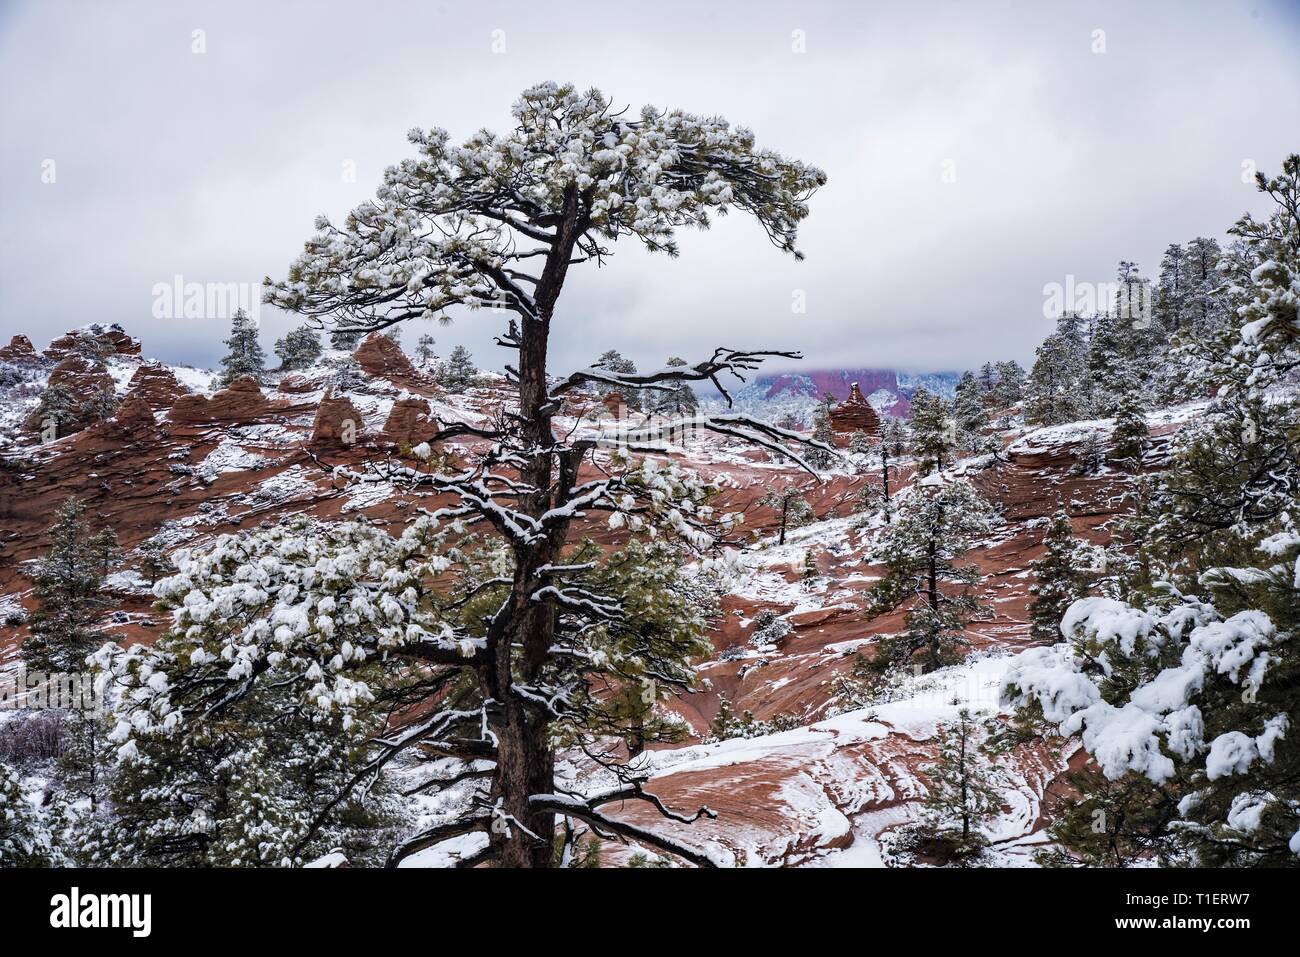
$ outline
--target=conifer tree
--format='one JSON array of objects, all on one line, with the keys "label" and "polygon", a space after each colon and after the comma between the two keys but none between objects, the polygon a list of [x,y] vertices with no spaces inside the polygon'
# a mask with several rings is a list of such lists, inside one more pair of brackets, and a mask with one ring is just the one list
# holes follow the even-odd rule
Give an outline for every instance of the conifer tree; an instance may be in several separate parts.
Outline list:
[{"label": "conifer tree", "polygon": [[293,329],[275,343],[274,352],[281,360],[281,368],[285,370],[301,369],[309,366],[323,355],[323,348],[319,333],[310,326],[304,325]]},{"label": "conifer tree", "polygon": [[423,333],[417,341],[416,355],[421,367],[427,368],[433,361],[436,357],[434,350],[436,342],[435,338],[429,333]]},{"label": "conifer tree", "polygon": [[996,368],[997,376],[993,394],[995,405],[1001,409],[1006,409],[1022,401],[1026,374],[1024,369],[1014,360],[997,363]]},{"label": "conifer tree", "polygon": [[19,774],[4,761],[0,761],[0,870],[38,866],[48,863],[49,855],[42,846],[42,835],[39,821],[34,809],[24,793]]},{"label": "conifer tree", "polygon": [[[677,382],[669,385],[660,390],[654,390],[654,411],[664,415],[692,415],[698,411],[698,400],[692,388],[686,382]],[[682,368],[688,365],[685,359],[678,357],[670,357],[665,364],[669,368]]]},{"label": "conifer tree", "polygon": [[329,337],[331,349],[349,352],[353,352],[363,337],[369,332],[365,329],[335,327],[330,330]]},{"label": "conifer tree", "polygon": [[960,443],[967,452],[978,452],[984,444],[982,434],[988,423],[984,402],[985,394],[979,380],[971,372],[965,372],[957,384],[952,407],[952,414]]},{"label": "conifer tree", "polygon": [[463,393],[478,382],[478,371],[467,348],[462,345],[456,345],[450,355],[440,368],[437,377],[439,384],[448,391],[454,393]]},{"label": "conifer tree", "polygon": [[920,650],[927,671],[955,661],[955,649],[964,643],[964,625],[981,607],[969,588],[981,579],[977,566],[958,563],[970,547],[996,524],[995,512],[964,479],[941,485],[929,484],[914,487],[901,506],[893,523],[883,532],[874,549],[873,558],[885,566],[885,574],[872,588],[872,611],[878,615],[915,600],[908,608],[905,634],[883,643],[878,659],[882,665],[905,662]]},{"label": "conifer tree", "polygon": [[103,570],[103,544],[90,534],[84,518],[84,506],[71,497],[56,510],[54,524],[49,529],[50,551],[36,563],[32,573],[34,597],[39,605],[30,620],[31,634],[21,647],[22,657],[31,670],[48,672],[71,672],[83,670],[86,657],[106,640],[97,626],[107,604],[101,593]]},{"label": "conifer tree", "polygon": [[918,388],[912,396],[912,414],[910,428],[912,450],[917,459],[917,475],[922,477],[951,466],[955,458],[956,430],[948,405],[941,397],[923,388]]},{"label": "conifer tree", "polygon": [[815,516],[811,507],[804,495],[806,488],[789,482],[772,487],[759,504],[775,510],[778,521],[778,545],[784,545],[787,529],[801,527],[814,520]]},{"label": "conifer tree", "polygon": [[834,439],[829,412],[829,407],[823,402],[816,410],[811,438],[816,445],[809,452],[806,457],[806,461],[817,469],[829,469],[835,464],[836,456],[829,450],[833,445]]},{"label": "conifer tree", "polygon": [[1140,471],[1149,438],[1149,431],[1142,405],[1135,393],[1129,393],[1123,398],[1116,414],[1114,429],[1112,436],[1112,458],[1126,470],[1135,473]]},{"label": "conifer tree", "polygon": [[151,538],[144,541],[137,550],[140,555],[140,572],[147,580],[151,587],[162,577],[174,573],[175,567],[163,551],[161,544],[155,539]]},{"label": "conifer tree", "polygon": [[[1300,156],[1292,155],[1278,177],[1257,176],[1257,184],[1276,204],[1267,221],[1244,216],[1229,232],[1250,245],[1259,262],[1232,297],[1240,301],[1238,341],[1208,370],[1217,392],[1207,411],[1175,436],[1171,462],[1149,503],[1136,578],[1124,599],[1086,598],[1072,605],[1061,625],[1068,641],[1027,651],[1010,664],[1003,700],[1061,732],[1079,736],[1105,777],[1083,795],[1093,801],[1121,782],[1145,782],[1135,794],[1110,806],[1142,808],[1141,852],[1169,863],[1205,866],[1294,866],[1300,853],[1300,826],[1294,810],[1300,800],[1300,745],[1290,730],[1300,724],[1296,640],[1300,627],[1295,578],[1300,542],[1295,516],[1300,502],[1300,407],[1276,387],[1300,365],[1294,291],[1300,283]],[[1130,841],[1122,827],[1110,825],[1118,843]]]},{"label": "conifer tree", "polygon": [[1059,641],[1061,637],[1060,624],[1065,612],[1073,602],[1087,594],[1086,578],[1078,557],[1078,541],[1074,538],[1068,514],[1062,510],[1053,515],[1043,538],[1044,556],[1029,563],[1037,581],[1029,589],[1033,598],[1029,609],[1030,637],[1036,640]]},{"label": "conifer tree", "polygon": [[962,707],[953,721],[938,732],[938,754],[936,762],[928,768],[929,789],[924,802],[924,822],[929,833],[944,843],[953,857],[965,857],[977,852],[988,843],[981,828],[1001,811],[1002,800],[987,765],[980,762],[980,740],[983,735],[981,724],[969,709]]},{"label": "conifer tree", "polygon": [[240,376],[248,375],[260,380],[263,373],[265,356],[258,337],[257,323],[242,309],[238,309],[232,318],[231,333],[224,343],[228,350],[227,354],[221,361],[223,371],[220,376],[220,384],[227,385]]},{"label": "conifer tree", "polygon": [[1036,425],[1055,425],[1087,418],[1091,411],[1090,386],[1082,351],[1082,342],[1077,333],[1056,332],[1046,338],[1036,351],[1036,358],[1025,385],[1024,399],[1026,421]]},{"label": "conifer tree", "polygon": [[98,560],[101,578],[107,576],[111,567],[119,560],[121,553],[119,539],[114,529],[109,526],[105,526],[91,538],[90,544],[91,550]]}]

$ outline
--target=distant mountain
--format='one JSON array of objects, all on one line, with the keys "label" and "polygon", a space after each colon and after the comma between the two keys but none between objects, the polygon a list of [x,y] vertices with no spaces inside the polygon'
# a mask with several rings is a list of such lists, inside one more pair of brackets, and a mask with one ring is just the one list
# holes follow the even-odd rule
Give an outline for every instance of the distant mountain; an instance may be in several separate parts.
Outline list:
[{"label": "distant mountain", "polygon": [[[951,400],[959,374],[955,372],[911,373],[885,369],[858,369],[815,370],[767,374],[733,388],[728,385],[736,410],[769,421],[777,421],[789,415],[808,423],[813,409],[825,394],[829,393],[839,400],[846,399],[854,382],[878,412],[900,418],[911,417],[911,396],[919,386]],[[712,388],[700,391],[701,400],[710,405],[722,402],[720,394]]]}]

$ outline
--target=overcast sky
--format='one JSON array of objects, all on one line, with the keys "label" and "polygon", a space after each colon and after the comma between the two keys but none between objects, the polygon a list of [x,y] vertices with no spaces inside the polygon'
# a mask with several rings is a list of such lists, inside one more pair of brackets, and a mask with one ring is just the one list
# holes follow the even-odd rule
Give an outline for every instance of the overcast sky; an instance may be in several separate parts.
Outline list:
[{"label": "overcast sky", "polygon": [[[65,329],[92,321],[118,321],[144,340],[145,352],[175,362],[214,363],[226,330],[222,319],[154,319],[154,286],[163,281],[259,283],[263,276],[282,277],[320,212],[339,218],[374,191],[384,167],[411,154],[406,129],[442,125],[460,140],[478,128],[507,129],[510,105],[523,88],[545,79],[600,87],[618,104],[655,105],[723,116],[754,129],[760,143],[824,168],[830,176],[801,232],[805,263],[775,253],[754,223],[734,214],[707,233],[684,234],[680,260],[649,256],[625,241],[605,268],[574,271],[560,304],[553,357],[556,372],[615,347],[646,366],[674,354],[701,358],[716,345],[803,349],[807,368],[850,365],[927,371],[973,367],[988,359],[1029,359],[1050,324],[1043,314],[1044,284],[1108,281],[1121,257],[1152,271],[1168,242],[1222,233],[1242,211],[1264,209],[1241,173],[1252,162],[1268,172],[1300,144],[1300,8],[1295,2],[989,3],[527,2],[44,2],[0,2],[0,334],[28,333],[40,347]],[[442,352],[464,342],[486,366],[503,362],[504,352],[489,345],[496,320],[483,312],[435,332]],[[294,320],[265,307],[261,314],[267,348]],[[791,311],[798,290],[807,311]]]}]

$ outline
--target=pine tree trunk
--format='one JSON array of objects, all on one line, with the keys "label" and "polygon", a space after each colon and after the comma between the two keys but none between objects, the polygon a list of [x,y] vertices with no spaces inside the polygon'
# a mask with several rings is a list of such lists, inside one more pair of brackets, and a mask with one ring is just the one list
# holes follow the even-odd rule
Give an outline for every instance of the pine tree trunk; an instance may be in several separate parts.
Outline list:
[{"label": "pine tree trunk", "polygon": [[[492,702],[488,710],[490,727],[496,736],[497,762],[490,799],[515,821],[504,828],[499,823],[490,836],[498,867],[545,868],[552,865],[555,814],[531,810],[529,796],[554,792],[555,755],[550,743],[549,714],[512,689],[517,681],[529,685],[539,678],[554,644],[556,611],[553,599],[531,600],[539,585],[538,570],[559,558],[567,536],[567,523],[557,523],[546,537],[527,543],[512,543],[516,565],[505,626],[489,636],[492,655],[483,677],[484,693]],[[555,475],[556,458],[546,371],[550,321],[580,230],[577,191],[570,186],[565,198],[565,214],[535,292],[536,318],[524,317],[519,336],[519,403],[520,433],[528,463],[521,470],[520,480],[536,491],[519,499],[514,507],[536,519],[566,500],[576,477],[579,459],[567,454],[559,457],[560,475]]]},{"label": "pine tree trunk", "polygon": [[927,596],[929,605],[933,613],[930,648],[932,668],[938,668],[940,661],[941,647],[938,617],[940,601],[937,580],[937,565],[936,542],[932,536],[928,543],[927,558],[928,562],[928,579]]}]

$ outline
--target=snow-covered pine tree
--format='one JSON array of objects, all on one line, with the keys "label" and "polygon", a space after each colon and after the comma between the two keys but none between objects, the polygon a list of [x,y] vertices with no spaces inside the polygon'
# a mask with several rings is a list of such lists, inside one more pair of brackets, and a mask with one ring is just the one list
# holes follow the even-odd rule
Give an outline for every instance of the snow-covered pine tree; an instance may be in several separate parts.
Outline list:
[{"label": "snow-covered pine tree", "polygon": [[1071,476],[1089,476],[1097,474],[1106,466],[1106,448],[1099,432],[1095,430],[1089,430],[1074,452],[1075,462],[1070,471]]},{"label": "snow-covered pine tree", "polygon": [[870,438],[861,430],[855,430],[850,438],[847,450],[854,467],[855,472],[862,473],[867,469],[868,461],[874,451]]},{"label": "snow-covered pine tree", "polygon": [[970,588],[981,577],[977,566],[959,564],[962,557],[977,540],[993,528],[998,518],[992,508],[965,479],[942,484],[930,483],[914,486],[904,499],[892,524],[884,530],[873,549],[873,559],[885,565],[884,574],[871,591],[873,613],[885,613],[916,599],[906,614],[907,631],[896,639],[882,640],[876,662],[880,667],[909,662],[918,651],[927,671],[955,661],[957,647],[964,644],[963,631],[968,619],[981,609]]},{"label": "snow-covered pine tree", "polygon": [[[433,318],[452,308],[494,306],[515,320],[499,343],[518,355],[508,368],[519,395],[517,413],[499,423],[447,425],[430,444],[469,434],[494,449],[457,473],[412,469],[408,482],[456,500],[440,516],[490,527],[514,558],[506,594],[480,633],[437,627],[422,640],[400,637],[392,644],[463,675],[476,687],[481,704],[466,714],[430,707],[425,730],[402,739],[408,747],[434,734],[456,758],[485,760],[492,768],[482,802],[455,822],[462,830],[488,833],[487,856],[504,866],[550,866],[557,814],[704,864],[713,859],[683,843],[602,813],[602,804],[643,797],[640,780],[582,799],[556,791],[556,723],[582,721],[564,704],[606,659],[588,651],[594,624],[621,616],[617,598],[570,587],[564,555],[574,514],[607,512],[635,532],[655,523],[701,549],[711,547],[709,487],[674,464],[602,462],[599,478],[577,481],[579,464],[620,437],[556,434],[552,420],[567,393],[599,383],[622,389],[674,382],[719,381],[725,372],[753,372],[766,357],[792,355],[718,349],[709,359],[685,367],[635,375],[588,367],[559,379],[548,376],[547,345],[569,269],[608,258],[617,240],[630,239],[671,255],[677,252],[674,231],[685,226],[707,227],[716,211],[741,210],[754,217],[777,248],[796,256],[796,229],[808,213],[807,200],[825,180],[823,172],[755,146],[751,132],[718,119],[647,108],[636,118],[614,110],[599,91],[545,84],[527,90],[513,108],[514,128],[502,136],[481,132],[457,147],[442,130],[411,132],[419,157],[388,168],[377,201],[360,205],[340,227],[318,219],[318,231],[283,282],[268,283],[268,302],[316,318],[346,315],[350,324],[378,330],[410,318]],[[799,436],[738,413],[700,416],[697,425],[798,457]],[[256,662],[271,650],[260,638],[249,652]],[[689,679],[690,670],[667,661],[677,683]],[[625,437],[633,452],[639,448],[635,434]]]},{"label": "snow-covered pine tree", "polygon": [[302,369],[310,365],[322,356],[323,348],[319,334],[312,326],[304,325],[293,329],[275,343],[274,352],[281,360],[281,369],[286,370]]},{"label": "snow-covered pine tree", "polygon": [[1222,251],[1216,239],[1204,237],[1196,237],[1187,244],[1185,258],[1187,276],[1185,310],[1192,333],[1198,336],[1206,336],[1217,332],[1229,318],[1223,307],[1218,293],[1224,281],[1218,269]]},{"label": "snow-covered pine tree", "polygon": [[228,351],[221,361],[223,370],[219,378],[221,385],[228,385],[235,379],[242,375],[248,375],[260,380],[263,373],[265,355],[259,340],[257,323],[242,308],[237,310],[232,318],[230,335],[224,342]]},{"label": "snow-covered pine tree", "polygon": [[1169,244],[1161,260],[1154,302],[1154,316],[1163,337],[1168,341],[1190,325],[1188,319],[1188,270],[1186,252],[1180,243]]},{"label": "snow-covered pine tree", "polygon": [[980,761],[980,743],[985,734],[981,723],[969,709],[962,707],[952,722],[941,727],[937,734],[938,753],[936,762],[926,769],[929,786],[924,803],[923,827],[928,837],[941,845],[939,849],[945,859],[964,858],[979,852],[988,843],[982,827],[1001,811],[1002,799],[988,764]]},{"label": "snow-covered pine tree", "polygon": [[438,368],[437,379],[440,385],[450,393],[463,393],[478,382],[478,370],[468,349],[462,345],[456,345],[446,361]]},{"label": "snow-covered pine tree", "polygon": [[787,529],[801,527],[812,522],[815,518],[812,508],[805,497],[806,487],[788,481],[782,484],[772,486],[758,504],[772,509],[776,513],[778,524],[778,545],[785,545]]},{"label": "snow-covered pine tree", "polygon": [[1055,425],[1087,418],[1091,411],[1090,383],[1087,374],[1081,338],[1058,331],[1049,336],[1037,348],[1035,361],[1027,380],[1024,391],[1024,405],[1026,421],[1036,425]]},{"label": "snow-covered pine tree", "polygon": [[51,441],[68,436],[79,430],[81,421],[79,404],[68,386],[62,382],[46,386],[42,393],[34,414],[38,422],[38,428],[43,440]]},{"label": "snow-covered pine tree", "polygon": [[53,523],[49,530],[50,551],[36,562],[31,574],[37,608],[30,618],[30,634],[21,647],[22,658],[30,670],[45,672],[76,672],[84,669],[86,656],[101,646],[105,638],[98,626],[107,604],[102,592],[103,562],[102,544],[89,532],[84,515],[84,505],[70,497],[56,510]]},{"label": "snow-covered pine tree", "polygon": [[1296,524],[1300,483],[1300,408],[1276,388],[1300,363],[1295,291],[1300,284],[1300,156],[1292,155],[1279,176],[1256,180],[1277,206],[1266,222],[1245,216],[1229,231],[1254,246],[1259,261],[1242,296],[1240,341],[1215,370],[1219,392],[1206,414],[1180,432],[1142,551],[1153,584],[1133,589],[1127,601],[1093,597],[1074,603],[1061,623],[1067,642],[1022,653],[1008,670],[1003,698],[1066,735],[1078,735],[1108,781],[1147,779],[1146,804],[1159,799],[1175,806],[1178,816],[1152,850],[1167,862],[1205,866],[1292,865],[1300,859],[1300,738],[1291,732],[1300,720],[1300,657],[1295,646],[1300,627],[1295,574],[1300,555],[1300,529]]},{"label": "snow-covered pine tree", "polygon": [[923,477],[937,470],[942,470],[952,465],[955,459],[956,427],[948,405],[941,397],[922,387],[918,387],[911,398],[912,412],[910,425],[911,449],[917,460],[917,475]]},{"label": "snow-covered pine tree", "polygon": [[891,471],[897,462],[909,450],[910,432],[906,422],[887,415],[881,421],[874,450],[879,464],[880,476],[878,484],[868,481],[864,483],[859,493],[855,512],[879,511],[887,524],[891,523],[895,511],[891,483]]},{"label": "snow-covered pine tree", "polygon": [[1133,320],[1116,311],[1103,314],[1097,317],[1092,335],[1088,344],[1087,363],[1088,375],[1095,388],[1090,414],[1106,417],[1114,415],[1122,399],[1141,388],[1142,378],[1133,359],[1131,344],[1139,332],[1133,328]]},{"label": "snow-covered pine tree", "polygon": [[1142,402],[1135,392],[1129,392],[1121,401],[1116,414],[1111,446],[1111,458],[1128,472],[1136,473],[1140,471],[1143,459],[1149,440],[1149,431]]},{"label": "snow-covered pine tree", "polygon": [[49,864],[49,855],[45,851],[42,840],[43,835],[39,820],[34,808],[23,791],[20,774],[0,759],[0,870],[15,868],[37,867]]},{"label": "snow-covered pine tree", "polygon": [[982,434],[988,423],[984,402],[985,393],[980,382],[970,371],[963,373],[956,385],[952,407],[952,414],[962,447],[968,451],[976,451],[982,444]]},{"label": "snow-covered pine tree", "polygon": [[1031,561],[1030,566],[1036,580],[1029,590],[1033,598],[1028,611],[1031,638],[1042,641],[1060,641],[1060,623],[1067,609],[1077,600],[1087,594],[1087,575],[1079,559],[1079,541],[1074,537],[1068,513],[1060,509],[1052,518],[1042,540],[1045,552],[1041,558]]},{"label": "snow-covered pine tree", "polygon": [[350,352],[354,351],[362,338],[370,331],[363,328],[335,327],[329,331],[329,339],[331,348],[335,350]]},{"label": "snow-covered pine tree", "polygon": [[121,556],[120,542],[114,529],[110,526],[105,526],[90,539],[90,548],[92,553],[98,561],[101,578],[107,576],[111,567],[117,563]]},{"label": "snow-covered pine tree", "polygon": [[[610,349],[600,355],[593,367],[611,372],[617,375],[635,375],[637,371],[636,362],[623,356],[618,350]],[[596,390],[599,395],[606,396],[616,393],[620,394],[626,407],[631,410],[640,410],[642,406],[642,397],[639,389],[618,388],[611,384],[598,383]]]},{"label": "snow-covered pine tree", "polygon": [[434,336],[428,333],[424,333],[418,338],[417,343],[416,356],[419,363],[422,368],[428,368],[433,362],[436,357],[434,349],[436,342]]},{"label": "snow-covered pine tree", "polygon": [[152,588],[159,578],[175,573],[175,568],[171,561],[164,552],[160,543],[155,538],[150,538],[141,543],[137,550],[139,557],[139,571]]},{"label": "snow-covered pine tree", "polygon": [[986,399],[991,398],[994,392],[997,382],[997,369],[993,362],[986,362],[981,366],[978,378],[981,391]]},{"label": "snow-covered pine tree", "polygon": [[[692,415],[698,411],[698,400],[691,386],[684,382],[677,382],[649,392],[655,396],[654,409],[658,414],[675,416]],[[684,358],[674,356],[667,359],[666,366],[672,368],[681,368],[689,365]]]},{"label": "snow-covered pine tree", "polygon": [[806,462],[820,470],[830,469],[836,462],[838,457],[833,450],[834,439],[830,417],[828,403],[824,401],[818,407],[815,413],[811,438],[816,445],[806,454]]},{"label": "snow-covered pine tree", "polygon": [[995,406],[1000,409],[1006,409],[1019,403],[1023,397],[1026,374],[1023,368],[1014,360],[997,363],[996,367],[997,377],[993,395]]}]

